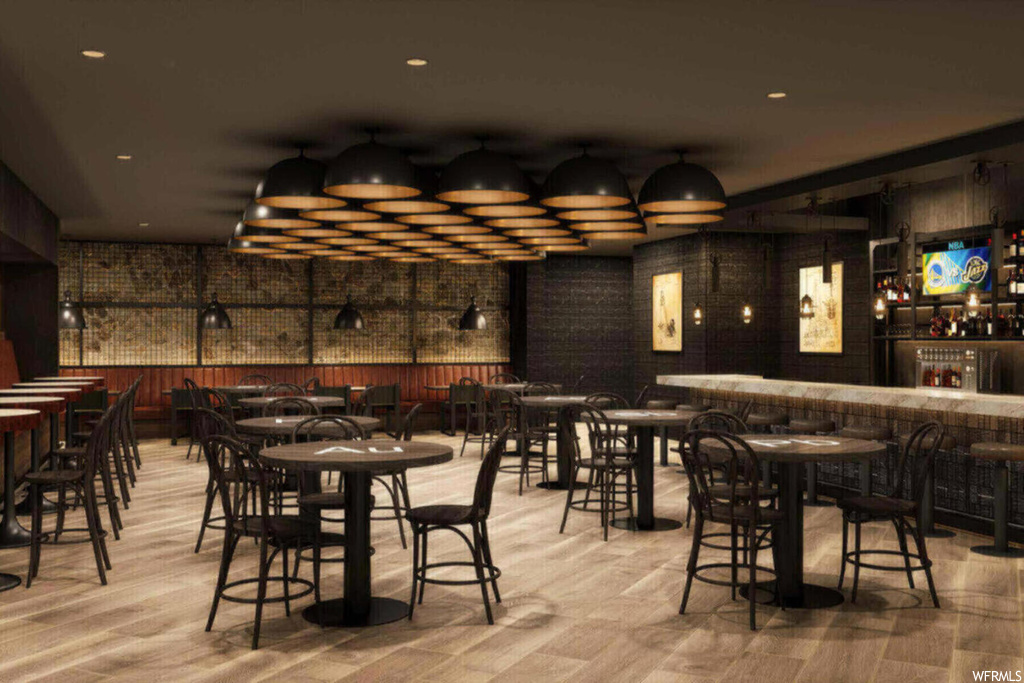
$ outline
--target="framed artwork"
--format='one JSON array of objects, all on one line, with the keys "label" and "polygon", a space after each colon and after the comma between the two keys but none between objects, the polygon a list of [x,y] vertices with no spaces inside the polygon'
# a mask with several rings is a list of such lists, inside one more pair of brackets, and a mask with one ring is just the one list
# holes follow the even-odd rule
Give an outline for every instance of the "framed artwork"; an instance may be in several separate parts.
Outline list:
[{"label": "framed artwork", "polygon": [[832,283],[822,283],[822,266],[800,268],[799,274],[800,280],[799,298],[809,295],[813,301],[813,317],[799,319],[799,353],[841,355],[843,351],[843,262],[832,263]]},{"label": "framed artwork", "polygon": [[653,351],[682,352],[682,272],[655,275],[652,278],[652,327]]}]

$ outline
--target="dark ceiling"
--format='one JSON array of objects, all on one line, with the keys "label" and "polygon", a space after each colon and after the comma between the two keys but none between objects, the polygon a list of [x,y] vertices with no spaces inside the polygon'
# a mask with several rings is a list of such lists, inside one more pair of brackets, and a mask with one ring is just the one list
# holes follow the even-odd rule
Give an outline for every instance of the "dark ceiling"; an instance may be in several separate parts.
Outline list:
[{"label": "dark ceiling", "polygon": [[[1019,69],[1024,60],[1024,2],[1009,0],[728,1],[465,1],[121,0],[24,0],[3,2],[0,25],[0,156],[61,218],[65,235],[81,238],[208,242],[225,240],[265,168],[304,142],[312,156],[328,158],[347,145],[364,139],[366,126],[381,128],[380,140],[406,148],[416,162],[439,164],[476,145],[475,136],[487,135],[491,147],[510,152],[538,179],[581,141],[592,142],[592,153],[617,160],[636,186],[679,147],[718,174],[729,195],[1024,117],[1024,89],[1019,87]],[[78,52],[86,47],[105,50],[106,60],[86,60]],[[430,65],[416,69],[404,64],[408,56],[426,57]],[[788,92],[786,100],[770,101],[764,96],[775,89]],[[128,163],[114,160],[122,152],[134,156]]]}]

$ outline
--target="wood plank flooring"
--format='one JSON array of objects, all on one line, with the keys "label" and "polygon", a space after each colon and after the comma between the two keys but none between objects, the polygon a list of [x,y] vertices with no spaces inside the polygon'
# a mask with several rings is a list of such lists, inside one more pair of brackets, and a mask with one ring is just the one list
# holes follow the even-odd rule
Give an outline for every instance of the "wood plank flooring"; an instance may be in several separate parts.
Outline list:
[{"label": "wood plank flooring", "polygon": [[[634,533],[614,529],[603,543],[597,514],[571,513],[565,534],[557,534],[565,494],[532,488],[517,497],[515,476],[499,473],[490,525],[503,602],[495,608],[496,625],[486,625],[478,588],[429,586],[413,620],[367,629],[320,629],[301,619],[302,600],[286,618],[282,604],[265,608],[260,650],[249,650],[253,606],[222,603],[213,631],[204,632],[221,547],[221,532],[209,533],[200,554],[192,553],[204,501],[205,465],[185,460],[186,447],[155,440],[142,443],[143,466],[120,541],[108,542],[113,566],[106,588],[99,585],[88,544],[43,548],[41,572],[34,586],[0,593],[0,680],[131,681],[626,681],[965,681],[975,669],[1021,670],[1022,658],[1021,561],[972,555],[967,549],[981,539],[967,534],[930,541],[942,610],[931,609],[926,590],[908,590],[904,575],[864,571],[858,604],[818,611],[758,609],[759,631],[748,631],[745,601],[731,602],[728,589],[695,583],[687,615],[677,615],[690,543],[689,531]],[[477,448],[447,464],[409,471],[413,504],[469,502],[479,462]],[[806,571],[809,580],[833,586],[839,569],[840,518],[836,508],[807,508]],[[374,522],[374,594],[408,600],[412,551],[402,550],[394,522]],[[656,468],[656,513],[681,520],[685,515],[686,480],[675,468]],[[464,559],[465,546],[452,534],[431,537],[431,559]],[[28,550],[0,550],[0,570],[25,575]],[[895,547],[891,527],[880,524],[865,528],[864,546]],[[257,555],[254,546],[242,542],[231,576],[252,575]],[[341,566],[325,567],[323,591],[327,598],[341,594]],[[416,439],[460,442],[431,432]]]}]

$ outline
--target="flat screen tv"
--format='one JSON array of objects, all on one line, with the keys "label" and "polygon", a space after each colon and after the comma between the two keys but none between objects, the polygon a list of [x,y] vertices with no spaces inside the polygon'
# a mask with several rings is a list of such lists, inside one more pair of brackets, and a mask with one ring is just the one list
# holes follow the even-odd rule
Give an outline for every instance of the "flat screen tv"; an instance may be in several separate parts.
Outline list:
[{"label": "flat screen tv", "polygon": [[978,292],[990,292],[992,285],[992,278],[990,265],[991,247],[987,245],[968,247],[960,243],[952,243],[940,250],[924,249],[922,269],[922,294],[927,296],[948,295],[966,292],[972,285]]}]

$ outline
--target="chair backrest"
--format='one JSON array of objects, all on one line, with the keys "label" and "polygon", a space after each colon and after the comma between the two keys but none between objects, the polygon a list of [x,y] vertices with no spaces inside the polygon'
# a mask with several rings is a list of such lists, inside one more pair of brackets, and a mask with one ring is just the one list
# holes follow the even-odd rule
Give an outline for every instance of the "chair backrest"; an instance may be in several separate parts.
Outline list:
[{"label": "chair backrest", "polygon": [[361,413],[366,416],[373,416],[374,410],[383,409],[395,411],[399,410],[401,398],[401,390],[399,383],[388,385],[369,385],[363,392],[360,401],[362,408]]},{"label": "chair backrest", "polygon": [[305,396],[306,392],[302,387],[296,384],[284,382],[268,385],[263,391],[263,396]]},{"label": "chair backrest", "polygon": [[[710,521],[728,521],[736,518],[737,507],[758,508],[760,499],[760,485],[758,460],[754,452],[747,443],[737,436],[729,433],[703,430],[690,430],[685,436],[687,448],[680,449],[681,458],[695,498],[693,502],[696,509]],[[709,455],[708,445],[715,445],[717,453]],[[712,494],[712,487],[717,485],[724,485]],[[742,485],[744,490],[739,496],[737,490]]]},{"label": "chair backrest", "polygon": [[523,389],[523,395],[556,395],[560,394],[560,390],[554,384],[547,382],[528,382]]},{"label": "chair backrest", "polygon": [[522,419],[524,412],[521,398],[516,394],[504,389],[494,389],[489,394],[490,409],[493,416],[492,425],[492,434],[497,434],[506,429],[511,432],[517,433],[523,425]]},{"label": "chair backrest", "polygon": [[423,403],[418,403],[409,411],[405,417],[401,428],[395,435],[395,440],[406,441],[411,441],[415,426],[416,421],[423,407]]},{"label": "chair backrest", "polygon": [[197,438],[201,441],[216,436],[228,436],[232,438],[237,438],[235,427],[233,422],[222,413],[216,410],[205,408],[200,408],[196,410],[194,419],[197,426]]},{"label": "chair backrest", "polygon": [[[243,501],[247,500],[250,487],[255,483],[259,505],[260,535],[266,541],[270,535],[270,514],[271,488],[270,481],[274,474],[263,467],[258,458],[241,442],[229,436],[218,435],[207,438],[201,442],[212,480],[221,500],[225,528],[230,529],[236,528],[236,509],[229,485],[229,479],[244,488],[238,498]],[[246,516],[247,505],[240,505],[237,510]]]},{"label": "chair backrest", "polygon": [[585,425],[588,436],[587,442],[590,447],[591,457],[595,463],[603,463],[613,456],[611,450],[616,442],[616,434],[600,407],[589,403],[565,406],[561,410],[567,413],[560,416],[559,424],[564,425],[572,425],[573,433],[569,436],[573,446],[572,456],[577,466],[583,465],[584,453],[581,446],[581,441],[575,432],[577,424],[581,422]]},{"label": "chair backrest", "polygon": [[302,387],[308,395],[313,395],[320,386],[320,379],[314,376],[308,379],[303,383]]},{"label": "chair backrest", "polygon": [[466,404],[473,403],[478,404],[483,400],[484,392],[480,382],[470,377],[461,377],[457,384],[451,384],[449,388],[449,398],[450,402],[460,404]]},{"label": "chair backrest", "polygon": [[733,434],[745,434],[749,432],[749,428],[742,419],[732,413],[719,410],[708,410],[692,418],[687,425],[687,431],[706,431]]},{"label": "chair backrest", "polygon": [[489,384],[497,384],[520,383],[521,381],[518,377],[510,373],[498,373],[491,376],[488,381]]},{"label": "chair backrest", "polygon": [[365,430],[356,422],[349,417],[338,415],[319,415],[301,421],[293,428],[291,436],[291,443],[299,442],[299,437],[304,437],[306,441],[315,440],[319,441],[326,440],[363,440],[367,438]]},{"label": "chair backrest", "polygon": [[93,478],[103,459],[107,458],[110,449],[112,434],[117,413],[122,408],[123,394],[115,404],[105,411],[91,432],[85,448],[85,456],[81,461],[85,479],[87,481]]},{"label": "chair backrest", "polygon": [[202,402],[200,388],[191,378],[184,378],[183,382],[185,389],[188,393],[191,404],[193,410],[201,406]]},{"label": "chair backrest", "polygon": [[644,385],[634,401],[633,407],[639,408],[643,407],[646,396],[649,390],[649,385]]},{"label": "chair backrest", "polygon": [[603,410],[626,409],[631,407],[628,399],[618,394],[611,392],[597,392],[587,396],[585,400],[587,404]]},{"label": "chair backrest", "polygon": [[239,379],[239,386],[268,386],[273,384],[273,380],[268,376],[263,374],[248,374]]},{"label": "chair backrest", "polygon": [[283,397],[275,398],[267,403],[263,409],[263,416],[268,417],[274,417],[288,414],[309,415],[319,415],[321,411],[318,406],[307,399],[303,397],[295,396],[285,396]]},{"label": "chair backrest", "polygon": [[475,485],[473,503],[473,517],[485,521],[489,515],[496,478],[509,434],[509,429],[506,427],[499,432],[487,451],[482,462]]},{"label": "chair backrest", "polygon": [[921,503],[925,490],[926,479],[932,468],[935,456],[942,444],[945,434],[945,427],[937,421],[929,421],[919,426],[912,432],[900,454],[893,472],[892,491],[895,498],[905,498],[905,482],[908,474],[911,488],[910,493],[911,499]]},{"label": "chair backrest", "polygon": [[232,412],[232,404],[225,394],[209,387],[204,387],[200,390],[202,397],[203,406],[220,413],[226,416]]}]

